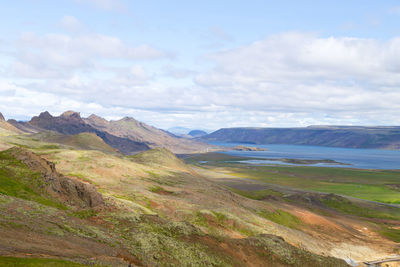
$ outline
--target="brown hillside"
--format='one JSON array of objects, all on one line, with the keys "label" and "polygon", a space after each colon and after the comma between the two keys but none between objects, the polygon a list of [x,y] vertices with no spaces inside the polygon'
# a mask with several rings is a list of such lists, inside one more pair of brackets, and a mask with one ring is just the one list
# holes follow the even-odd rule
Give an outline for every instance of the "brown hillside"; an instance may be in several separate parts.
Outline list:
[{"label": "brown hillside", "polygon": [[22,132],[11,124],[6,121],[2,113],[0,111],[0,134],[4,134],[4,135],[16,133],[20,133]]},{"label": "brown hillside", "polygon": [[95,115],[91,115],[86,119],[84,119],[88,124],[97,129],[119,137],[127,138],[131,140],[148,144],[151,148],[164,147],[175,153],[189,153],[205,151],[210,145],[177,137],[172,134],[136,120],[130,117],[126,117],[120,120],[112,121],[108,121]]},{"label": "brown hillside", "polygon": [[45,142],[56,143],[73,147],[80,150],[96,150],[101,151],[107,153],[118,153],[119,151],[104,142],[100,137],[93,133],[86,133],[86,132],[74,135],[66,135],[55,132],[50,131],[46,131],[31,135],[32,138],[37,139]]}]

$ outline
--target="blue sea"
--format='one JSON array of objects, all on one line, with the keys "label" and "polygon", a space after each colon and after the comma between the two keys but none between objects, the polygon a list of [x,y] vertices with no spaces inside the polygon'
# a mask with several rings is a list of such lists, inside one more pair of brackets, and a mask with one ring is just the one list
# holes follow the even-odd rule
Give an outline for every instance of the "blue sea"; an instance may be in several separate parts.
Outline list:
[{"label": "blue sea", "polygon": [[278,145],[274,144],[268,145],[241,144],[237,143],[211,142],[211,144],[231,147],[241,145],[252,147],[266,148],[268,151],[231,151],[223,152],[232,155],[243,156],[255,158],[253,160],[247,160],[243,163],[254,164],[271,164],[294,165],[298,166],[301,164],[292,164],[276,161],[263,160],[259,158],[281,159],[279,158],[302,159],[310,159],[317,160],[328,159],[350,165],[342,165],[323,163],[313,164],[308,166],[340,167],[370,169],[400,169],[400,150],[395,150],[361,149],[313,146],[293,145]]}]

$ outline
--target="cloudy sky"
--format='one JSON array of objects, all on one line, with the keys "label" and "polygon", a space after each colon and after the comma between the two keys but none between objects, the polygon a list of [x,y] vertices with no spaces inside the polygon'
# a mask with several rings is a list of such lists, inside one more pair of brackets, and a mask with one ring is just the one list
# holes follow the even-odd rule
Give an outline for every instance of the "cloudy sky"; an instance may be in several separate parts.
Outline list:
[{"label": "cloudy sky", "polygon": [[6,117],[24,120],[45,110],[57,115],[66,110],[80,111],[84,117],[93,113],[111,119],[130,116],[161,128],[177,126],[206,129],[243,126],[282,127],[322,124],[363,125],[400,125],[400,3],[396,1],[355,0],[349,1],[326,1],[208,0],[198,1],[176,0],[129,0],[16,0],[2,2],[0,13],[0,110]]}]

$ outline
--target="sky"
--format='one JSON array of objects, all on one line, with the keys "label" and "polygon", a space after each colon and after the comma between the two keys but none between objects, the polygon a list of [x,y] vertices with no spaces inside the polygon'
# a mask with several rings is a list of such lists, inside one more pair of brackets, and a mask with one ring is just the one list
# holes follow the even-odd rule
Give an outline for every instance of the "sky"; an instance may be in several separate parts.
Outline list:
[{"label": "sky", "polygon": [[400,125],[400,2],[381,0],[322,1],[212,0],[195,1],[179,0],[130,0],[18,0],[12,1],[0,0],[0,110],[6,118],[25,120],[46,110],[56,116],[67,110],[79,111],[83,117],[95,114],[113,120],[129,116],[163,129],[178,126],[194,129],[214,130],[224,127],[296,127],[312,125]]}]

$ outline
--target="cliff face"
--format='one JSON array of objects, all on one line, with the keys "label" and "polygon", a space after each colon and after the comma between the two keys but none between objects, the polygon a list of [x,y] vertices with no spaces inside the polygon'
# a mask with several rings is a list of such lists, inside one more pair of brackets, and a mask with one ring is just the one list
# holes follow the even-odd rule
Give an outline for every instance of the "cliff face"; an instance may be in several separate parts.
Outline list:
[{"label": "cliff face", "polygon": [[306,145],[354,148],[368,148],[391,149],[400,149],[400,127],[356,127],[333,126],[329,127],[315,127],[293,128],[225,128],[214,132],[201,138],[201,140],[208,141],[234,142],[258,144],[283,144]]},{"label": "cliff face", "polygon": [[65,112],[58,117],[54,117],[46,111],[47,112],[43,112],[38,116],[33,117],[28,124],[34,125],[33,126],[48,130],[52,130],[64,134],[78,134],[82,132],[92,132],[95,130],[91,126],[86,124],[80,116],[80,114],[76,112],[70,111]]},{"label": "cliff face", "polygon": [[104,201],[102,196],[92,184],[85,183],[77,180],[66,177],[56,171],[54,163],[48,161],[28,150],[15,147],[8,150],[9,154],[13,156],[15,159],[19,160],[24,164],[32,171],[41,174],[36,178],[42,180],[45,191],[55,198],[64,203],[82,208],[91,207],[96,207],[104,205]]}]

